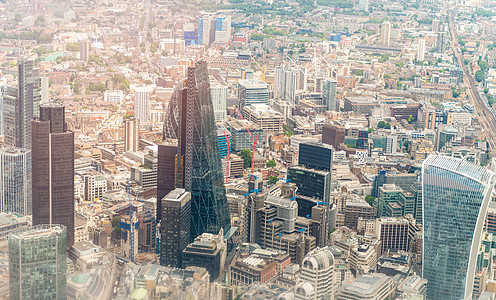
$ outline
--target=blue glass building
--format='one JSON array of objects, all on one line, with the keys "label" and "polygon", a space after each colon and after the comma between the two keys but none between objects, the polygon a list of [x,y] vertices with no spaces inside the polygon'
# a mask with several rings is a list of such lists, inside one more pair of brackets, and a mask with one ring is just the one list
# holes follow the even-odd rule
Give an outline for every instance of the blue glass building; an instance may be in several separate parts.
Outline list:
[{"label": "blue glass building", "polygon": [[482,167],[462,159],[437,155],[431,155],[424,160],[422,167],[423,215],[424,232],[423,255],[423,277],[428,280],[427,299],[439,299],[448,300],[471,299],[478,251],[481,241],[481,237],[484,220],[495,180],[494,173]]}]

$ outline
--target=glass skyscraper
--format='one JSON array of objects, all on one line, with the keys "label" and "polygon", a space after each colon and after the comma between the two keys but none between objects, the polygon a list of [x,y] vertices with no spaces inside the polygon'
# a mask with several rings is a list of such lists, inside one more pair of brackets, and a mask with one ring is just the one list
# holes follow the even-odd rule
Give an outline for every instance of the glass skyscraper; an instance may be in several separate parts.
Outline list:
[{"label": "glass skyscraper", "polygon": [[14,148],[0,148],[0,212],[12,212],[24,215],[31,214],[31,201],[32,197],[31,174],[31,151],[26,149]]},{"label": "glass skyscraper", "polygon": [[478,250],[480,245],[483,225],[495,179],[494,173],[482,167],[462,159],[437,155],[431,155],[424,160],[422,167],[423,215],[424,232],[423,255],[423,277],[428,280],[427,299],[441,299],[448,300],[471,299]]},{"label": "glass skyscraper", "polygon": [[230,227],[230,222],[218,143],[217,131],[214,118],[214,112],[211,97],[207,62],[199,61],[194,66],[188,67],[187,79],[178,84],[167,109],[168,114],[164,127],[164,137],[177,139],[178,144],[175,162],[174,182],[175,188],[184,188],[187,192],[191,192],[191,240],[205,232],[217,234],[222,227],[226,233]]},{"label": "glass skyscraper", "polygon": [[24,228],[16,231],[10,234],[8,239],[9,257],[9,273],[10,299],[66,299],[66,244],[67,232],[65,226],[61,225],[39,225],[37,226]]}]

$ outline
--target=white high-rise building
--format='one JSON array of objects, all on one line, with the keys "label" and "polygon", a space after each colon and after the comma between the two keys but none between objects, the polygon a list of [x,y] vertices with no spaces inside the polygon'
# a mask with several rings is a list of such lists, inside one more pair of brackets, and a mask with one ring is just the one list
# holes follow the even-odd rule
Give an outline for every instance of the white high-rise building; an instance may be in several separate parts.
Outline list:
[{"label": "white high-rise building", "polygon": [[211,84],[211,96],[214,112],[215,122],[222,122],[226,120],[227,114],[227,86],[217,83],[213,83],[215,84]]},{"label": "white high-rise building", "polygon": [[139,138],[140,140],[139,131],[139,126],[140,122],[139,120],[135,118],[130,118],[132,119],[125,120],[125,152],[129,151],[136,152],[139,150]]},{"label": "white high-rise building", "polygon": [[307,254],[303,261],[302,260],[301,274],[300,278],[295,287],[295,299],[300,300],[334,299],[334,258],[329,248],[325,247],[323,248],[317,248]]},{"label": "white high-rise building", "polygon": [[293,105],[296,105],[296,91],[298,88],[300,81],[300,72],[297,70],[287,70],[285,73],[285,92],[284,97],[286,101]]},{"label": "white high-rise building", "polygon": [[280,67],[276,67],[275,71],[274,80],[273,92],[274,96],[274,100],[284,99],[285,85],[285,71],[284,69]]},{"label": "white high-rise building", "polygon": [[211,16],[203,16],[205,17],[199,19],[198,22],[198,44],[201,45],[210,45],[215,39],[216,23],[217,19]]},{"label": "white high-rise building", "polygon": [[49,102],[49,77],[47,76],[41,76],[41,100],[40,104],[43,104]]},{"label": "white high-rise building", "polygon": [[231,16],[227,16],[225,17],[217,17],[216,20],[215,38],[215,42],[227,43],[230,40],[232,28],[231,30]]},{"label": "white high-rise building", "polygon": [[422,62],[424,61],[425,56],[425,52],[426,40],[422,38],[418,40],[418,46],[416,56],[416,60]]},{"label": "white high-rise building", "polygon": [[0,148],[0,212],[14,212],[23,215],[31,214],[31,201],[32,197],[31,176],[31,151],[26,149],[14,148]]},{"label": "white high-rise building", "polygon": [[361,11],[368,11],[369,7],[369,0],[359,0],[358,9]]},{"label": "white high-rise building", "polygon": [[329,78],[323,81],[323,89],[322,94],[324,101],[324,102],[327,106],[327,110],[330,111],[337,111],[338,109],[337,96],[337,81]]},{"label": "white high-rise building", "polygon": [[146,87],[137,87],[135,90],[135,96],[134,105],[135,117],[141,122],[148,122],[150,108],[149,93],[149,89]]},{"label": "white high-rise building", "polygon": [[381,37],[380,41],[382,45],[387,46],[391,45],[390,44],[391,28],[391,23],[388,21],[386,21],[382,23],[381,28]]},{"label": "white high-rise building", "polygon": [[397,143],[398,143],[396,135],[386,136],[386,153],[391,154],[396,154],[397,152]]}]

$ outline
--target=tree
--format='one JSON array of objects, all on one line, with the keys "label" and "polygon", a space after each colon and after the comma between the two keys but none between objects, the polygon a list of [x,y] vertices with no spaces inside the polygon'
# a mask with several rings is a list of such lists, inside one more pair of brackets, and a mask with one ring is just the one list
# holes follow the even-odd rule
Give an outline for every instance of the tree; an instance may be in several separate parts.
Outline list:
[{"label": "tree", "polygon": [[276,167],[276,163],[274,159],[270,159],[272,160],[268,160],[266,164],[267,167],[271,168]]},{"label": "tree", "polygon": [[371,195],[367,195],[365,198],[366,202],[370,205],[372,206],[375,199],[376,198]]},{"label": "tree", "polygon": [[386,129],[390,129],[391,128],[391,124],[389,122],[387,123],[386,123],[384,128]]},{"label": "tree", "polygon": [[244,168],[247,168],[251,166],[252,160],[252,151],[248,149],[243,149],[242,151],[241,149],[240,156],[243,158],[244,162]]},{"label": "tree", "polygon": [[413,116],[411,115],[410,114],[408,118],[408,122],[410,125],[413,121]]},{"label": "tree", "polygon": [[270,176],[268,177],[269,183],[273,184],[277,183],[279,179],[275,176]]},{"label": "tree", "polygon": [[380,128],[385,128],[386,124],[384,121],[379,121],[377,127]]},{"label": "tree", "polygon": [[475,78],[477,82],[482,82],[485,78],[484,73],[480,70],[478,70],[475,74]]},{"label": "tree", "polygon": [[455,98],[459,97],[459,93],[460,94],[457,90],[453,90],[452,93],[453,98]]},{"label": "tree", "polygon": [[120,221],[121,217],[120,216],[116,216],[112,218],[112,222],[113,232],[117,237],[120,236]]}]

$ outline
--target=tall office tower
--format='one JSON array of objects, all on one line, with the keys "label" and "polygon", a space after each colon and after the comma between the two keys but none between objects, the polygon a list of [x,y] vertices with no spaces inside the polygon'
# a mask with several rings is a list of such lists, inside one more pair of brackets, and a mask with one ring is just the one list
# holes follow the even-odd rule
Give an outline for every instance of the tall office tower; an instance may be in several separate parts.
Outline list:
[{"label": "tall office tower", "polygon": [[337,94],[337,81],[329,78],[323,81],[323,88],[322,95],[323,99],[328,111],[338,111]]},{"label": "tall office tower", "polygon": [[222,17],[217,17],[215,22],[216,26],[215,31],[215,42],[226,43],[230,40],[231,34],[231,16],[226,16]]},{"label": "tall office tower", "polygon": [[483,225],[494,184],[496,180],[494,173],[482,167],[462,159],[437,155],[429,155],[422,164],[423,217],[424,235],[422,273],[424,278],[428,280],[427,299],[471,299],[474,281],[474,277],[478,250],[480,246]]},{"label": "tall office tower", "polygon": [[386,136],[386,153],[389,154],[396,154],[397,152],[397,143],[398,145],[397,137],[396,135]]},{"label": "tall office tower", "polygon": [[298,164],[306,167],[320,170],[330,172],[332,168],[332,154],[333,150],[331,146],[321,143],[303,143],[303,142],[299,144],[298,157]]},{"label": "tall office tower", "polygon": [[218,147],[218,142],[210,91],[208,70],[206,62],[200,61],[188,68],[187,79],[178,84],[169,104],[168,113],[164,127],[164,138],[177,138],[178,142],[175,168],[175,188],[182,188],[191,193],[191,241],[204,232],[217,233],[223,228],[226,233],[230,228],[230,223],[221,162]]},{"label": "tall office tower", "polygon": [[368,11],[369,7],[369,0],[359,0],[358,9],[361,11]]},{"label": "tall office tower", "polygon": [[211,95],[215,118],[215,122],[225,122],[227,115],[227,86],[223,85],[219,83],[220,84],[215,84],[211,85]]},{"label": "tall office tower", "polygon": [[91,45],[89,40],[87,39],[85,39],[80,41],[80,60],[84,61],[88,61],[90,56],[90,49]]},{"label": "tall office tower", "polygon": [[322,142],[326,144],[330,145],[334,147],[334,149],[338,149],[338,146],[343,143],[344,143],[346,134],[345,129],[345,128],[339,125],[335,124],[327,124],[322,127]]},{"label": "tall office tower", "polygon": [[66,246],[67,233],[66,228],[62,225],[37,225],[37,226],[20,229],[11,233],[8,238],[9,256],[9,281],[10,299],[48,299],[61,300],[66,299],[66,254],[67,244]]},{"label": "tall office tower", "polygon": [[125,152],[130,151],[137,152],[139,149],[139,144],[140,136],[139,132],[140,122],[139,120],[133,117],[124,121],[125,131]]},{"label": "tall office tower", "polygon": [[32,154],[32,199],[33,225],[44,224],[63,224],[67,229],[67,246],[71,247],[74,242],[74,132],[67,130],[65,119],[65,109],[63,105],[52,102],[40,106],[40,117],[32,120],[33,131],[32,136],[33,143]]},{"label": "tall office tower", "polygon": [[31,215],[31,197],[32,193],[31,188],[31,151],[26,149],[12,148],[0,148],[0,212],[14,212],[23,215]]},{"label": "tall office tower", "polygon": [[4,98],[4,125],[5,145],[14,147],[31,149],[31,120],[35,117],[39,116],[39,106],[41,99],[41,82],[38,70],[34,68],[34,61],[28,60],[22,60],[18,62],[18,85],[8,87]]},{"label": "tall office tower", "polygon": [[433,20],[432,21],[432,32],[439,32],[441,28],[441,24],[439,19],[435,19]]},{"label": "tall office tower", "polygon": [[50,81],[48,76],[44,75],[45,76],[41,76],[40,80],[41,86],[41,97],[40,104],[46,103],[49,102],[49,81]]},{"label": "tall office tower", "polygon": [[135,90],[135,94],[134,107],[135,117],[142,123],[148,122],[149,118],[150,105],[149,96],[149,89],[146,87],[137,87]]},{"label": "tall office tower", "polygon": [[269,104],[269,96],[268,85],[264,81],[258,80],[253,80],[248,79],[244,80],[238,80],[238,99],[240,110],[241,112],[243,107],[249,105],[258,103]]},{"label": "tall office tower", "polygon": [[380,43],[385,46],[389,46],[390,44],[391,27],[391,23],[388,21],[386,21],[382,23],[381,28],[381,32]]},{"label": "tall office tower", "polygon": [[293,105],[297,105],[296,96],[296,90],[299,88],[301,80],[300,79],[301,75],[299,70],[293,70],[295,69],[291,70],[287,70],[285,73],[285,82],[284,86],[285,88],[284,95],[284,99],[288,102]]},{"label": "tall office tower", "polygon": [[325,247],[326,248],[316,248],[307,254],[303,260],[301,270],[300,282],[295,287],[295,299],[309,299],[313,300],[322,299],[333,299],[334,295],[334,257],[329,248]]},{"label": "tall office tower", "polygon": [[297,191],[298,195],[305,196],[312,200],[307,204],[308,199],[296,198],[300,207],[298,214],[301,216],[306,216],[307,214],[311,214],[311,208],[319,202],[330,203],[331,183],[331,173],[327,171],[323,171],[319,170],[306,168],[301,166],[293,166],[288,168],[287,173],[287,177],[290,181],[298,186],[298,190]]},{"label": "tall office tower", "polygon": [[159,201],[161,201],[162,214],[160,235],[161,233],[161,246],[160,265],[167,266],[182,268],[182,251],[188,246],[190,239],[191,205],[191,194],[183,189],[178,188],[172,191]]},{"label": "tall office tower", "polygon": [[280,67],[276,67],[275,69],[274,82],[274,89],[273,87],[274,99],[277,100],[284,99],[285,87],[285,71],[284,69]]},{"label": "tall office tower", "polygon": [[422,38],[418,40],[418,43],[416,56],[416,60],[420,62],[423,62],[425,57],[425,53],[426,49],[425,48],[426,44],[426,40]]},{"label": "tall office tower", "polygon": [[177,152],[177,140],[173,139],[169,139],[158,145],[157,175],[157,214],[156,219],[161,221],[161,203],[160,199],[164,197],[176,187],[174,183],[175,177],[174,175],[175,171],[175,159]]},{"label": "tall office tower", "polygon": [[206,45],[208,46],[215,41],[215,35],[216,25],[217,19],[210,16],[204,16],[204,17],[198,20],[198,44],[201,45]]},{"label": "tall office tower", "polygon": [[446,32],[438,32],[437,36],[436,47],[436,52],[439,53],[444,53],[446,48]]},{"label": "tall office tower", "polygon": [[0,83],[0,135],[4,135],[4,96],[6,93],[8,87],[6,86],[8,85],[3,85],[3,83]]}]

